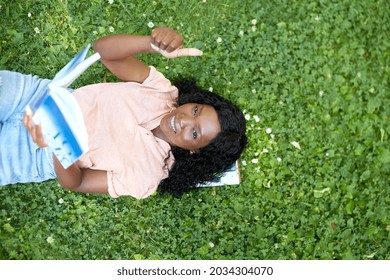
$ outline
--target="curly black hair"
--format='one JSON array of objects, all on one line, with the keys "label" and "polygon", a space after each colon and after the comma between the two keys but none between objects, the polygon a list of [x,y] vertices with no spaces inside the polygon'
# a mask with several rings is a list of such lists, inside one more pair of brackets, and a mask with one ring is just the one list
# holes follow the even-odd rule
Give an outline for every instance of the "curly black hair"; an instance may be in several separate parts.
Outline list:
[{"label": "curly black hair", "polygon": [[219,134],[208,146],[200,149],[195,153],[176,147],[171,148],[175,161],[169,173],[169,177],[161,181],[158,188],[163,192],[167,192],[175,196],[179,196],[184,193],[193,189],[202,184],[215,180],[220,174],[230,168],[235,162],[243,151],[247,142],[245,123],[245,119],[243,113],[234,105],[229,101],[222,97],[212,92],[199,88],[194,80],[190,79],[181,79],[173,83],[179,90],[179,95],[177,103],[178,106],[188,103],[194,103],[211,105],[216,110],[222,131]]}]

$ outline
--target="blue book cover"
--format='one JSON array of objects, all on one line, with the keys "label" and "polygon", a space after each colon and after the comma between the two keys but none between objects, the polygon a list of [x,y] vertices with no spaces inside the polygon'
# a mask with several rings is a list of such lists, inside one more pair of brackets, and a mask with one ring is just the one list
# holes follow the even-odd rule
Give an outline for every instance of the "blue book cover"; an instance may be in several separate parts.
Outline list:
[{"label": "blue book cover", "polygon": [[40,122],[42,126],[44,136],[49,146],[64,168],[68,167],[80,158],[84,153],[88,151],[88,137],[81,110],[76,100],[68,90],[69,85],[74,81],[91,65],[101,58],[97,52],[86,59],[86,56],[91,46],[89,45],[84,49],[56,74],[52,81],[49,84],[43,96],[36,100],[33,100],[29,105],[30,109],[34,112],[34,122]]}]

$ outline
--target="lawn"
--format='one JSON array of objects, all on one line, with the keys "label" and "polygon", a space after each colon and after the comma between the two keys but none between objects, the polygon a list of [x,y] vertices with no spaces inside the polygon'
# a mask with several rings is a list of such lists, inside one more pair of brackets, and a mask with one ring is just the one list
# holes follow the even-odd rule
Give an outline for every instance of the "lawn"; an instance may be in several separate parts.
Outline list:
[{"label": "lawn", "polygon": [[[142,55],[144,61],[155,66],[170,79],[181,75],[194,77],[202,87],[209,88],[234,101],[246,114],[249,144],[240,161],[242,183],[238,186],[202,188],[177,198],[159,193],[144,200],[136,200],[130,197],[113,199],[108,196],[73,193],[61,188],[55,180],[34,184],[23,184],[0,188],[0,259],[289,259],[390,259],[390,187],[390,3],[385,0],[347,1],[229,0],[143,1],[118,0],[108,1],[24,0],[10,1],[0,0],[0,68],[34,74],[49,78],[87,44],[104,35],[115,33],[149,34],[154,26],[165,25],[176,29],[185,36],[186,45],[201,48],[204,57],[169,60],[157,55]],[[73,86],[115,79],[99,62],[92,66]]]}]

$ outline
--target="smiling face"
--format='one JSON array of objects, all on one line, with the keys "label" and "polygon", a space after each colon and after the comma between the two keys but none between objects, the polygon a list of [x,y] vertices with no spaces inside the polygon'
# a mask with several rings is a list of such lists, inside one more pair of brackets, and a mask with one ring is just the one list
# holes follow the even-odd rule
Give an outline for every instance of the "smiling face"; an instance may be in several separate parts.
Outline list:
[{"label": "smiling face", "polygon": [[186,150],[195,151],[208,145],[221,131],[221,129],[216,110],[212,106],[208,105],[192,103],[188,103],[179,107],[163,117],[160,123],[160,130],[161,134],[158,136],[167,142],[172,146],[176,146]]}]

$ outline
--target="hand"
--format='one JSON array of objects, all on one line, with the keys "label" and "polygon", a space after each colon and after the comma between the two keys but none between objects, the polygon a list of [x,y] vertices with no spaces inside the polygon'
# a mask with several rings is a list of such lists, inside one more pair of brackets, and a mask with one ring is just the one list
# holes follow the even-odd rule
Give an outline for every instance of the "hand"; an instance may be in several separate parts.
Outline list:
[{"label": "hand", "polygon": [[167,27],[158,27],[152,31],[151,38],[151,46],[154,50],[158,52],[167,58],[175,58],[183,56],[202,56],[203,52],[195,48],[183,48],[183,38],[179,35],[177,31],[174,30]]},{"label": "hand", "polygon": [[32,113],[31,109],[27,108],[25,113],[24,116],[23,123],[24,125],[27,129],[34,142],[38,145],[39,148],[43,148],[49,146],[44,138],[42,131],[42,128],[40,124],[35,124],[33,120]]}]

